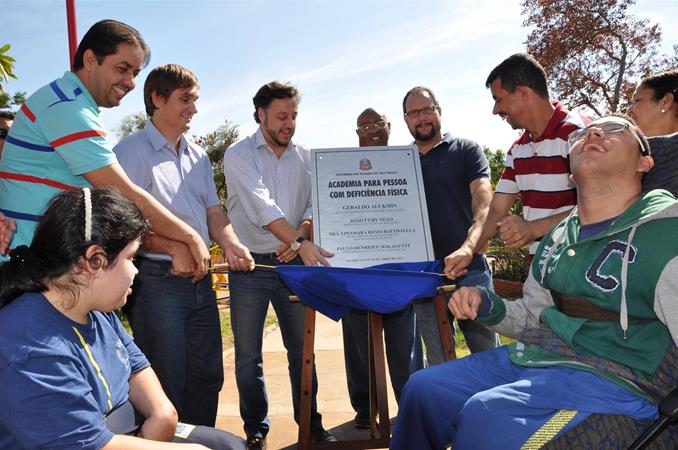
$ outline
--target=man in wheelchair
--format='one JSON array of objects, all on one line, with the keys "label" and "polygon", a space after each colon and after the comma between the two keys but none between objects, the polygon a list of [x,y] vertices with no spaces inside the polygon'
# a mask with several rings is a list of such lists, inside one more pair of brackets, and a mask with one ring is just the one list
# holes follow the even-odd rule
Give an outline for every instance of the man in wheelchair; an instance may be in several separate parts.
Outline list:
[{"label": "man in wheelchair", "polygon": [[[657,403],[676,385],[678,354],[678,201],[667,191],[655,190],[641,196],[642,176],[654,166],[648,143],[633,121],[626,116],[614,115],[601,118],[570,136],[570,166],[577,189],[578,207],[542,239],[526,281],[522,299],[507,301],[484,289],[460,288],[447,305],[458,319],[474,319],[519,342],[419,371],[410,378],[403,393],[391,449],[442,449],[451,443],[454,449],[510,449],[543,447],[579,425],[592,415],[611,414],[646,422],[657,418]],[[595,448],[623,448],[628,442],[615,441],[615,436],[608,436]]]}]

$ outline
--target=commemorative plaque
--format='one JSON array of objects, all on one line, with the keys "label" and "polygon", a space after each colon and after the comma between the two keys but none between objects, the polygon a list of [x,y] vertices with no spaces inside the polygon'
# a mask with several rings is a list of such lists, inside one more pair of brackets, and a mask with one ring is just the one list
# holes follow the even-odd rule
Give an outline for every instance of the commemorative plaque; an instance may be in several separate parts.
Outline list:
[{"label": "commemorative plaque", "polygon": [[385,263],[434,260],[432,244],[418,151],[413,146],[395,146],[391,147],[366,147],[327,149],[312,149],[311,155],[314,242],[336,255],[328,261],[335,267],[345,267],[360,268]]}]

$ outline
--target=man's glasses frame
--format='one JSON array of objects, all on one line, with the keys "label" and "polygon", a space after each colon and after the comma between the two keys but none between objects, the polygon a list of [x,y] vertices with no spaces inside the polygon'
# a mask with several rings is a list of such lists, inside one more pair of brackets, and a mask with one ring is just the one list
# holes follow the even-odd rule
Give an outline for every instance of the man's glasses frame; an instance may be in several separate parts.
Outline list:
[{"label": "man's glasses frame", "polygon": [[432,105],[419,109],[415,109],[405,112],[405,114],[404,115],[408,117],[413,119],[418,118],[421,114],[428,115],[433,115],[438,108],[438,105]]}]

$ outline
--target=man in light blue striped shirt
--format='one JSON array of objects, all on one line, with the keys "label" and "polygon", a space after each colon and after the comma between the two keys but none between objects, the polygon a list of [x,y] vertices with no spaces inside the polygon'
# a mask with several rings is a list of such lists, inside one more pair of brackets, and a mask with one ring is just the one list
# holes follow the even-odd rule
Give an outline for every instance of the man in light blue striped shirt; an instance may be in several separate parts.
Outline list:
[{"label": "man in light blue striped shirt", "polygon": [[[228,192],[227,206],[229,218],[240,241],[251,250],[255,263],[274,266],[284,264],[329,265],[326,258],[333,255],[308,240],[311,220],[311,184],[309,160],[309,150],[292,142],[296,124],[300,94],[294,86],[275,81],[262,86],[253,99],[255,109],[254,119],[261,126],[254,134],[236,143],[227,150],[224,157],[224,171]],[[250,272],[235,272],[229,275],[231,298],[231,320],[234,336],[236,375],[240,404],[240,411],[248,441],[248,449],[262,449],[266,447],[266,436],[269,430],[268,405],[263,374],[262,347],[263,327],[270,300],[276,312],[288,356],[295,420],[299,422],[299,406],[302,363],[304,308],[300,303],[290,303],[288,290],[274,270],[261,268]],[[314,367],[311,424],[311,437],[313,441],[335,441],[334,437],[323,429],[316,402],[317,379]]]},{"label": "man in light blue striped shirt", "polygon": [[[216,421],[219,395],[223,382],[223,370],[220,319],[210,277],[204,277],[193,263],[187,245],[152,233],[144,241],[135,262],[139,272],[124,311],[128,314],[136,343],[148,358],[157,374],[165,392],[174,405],[182,422],[213,427]],[[117,159],[131,180],[188,225],[200,235],[205,245],[210,245],[210,238],[219,245],[228,259],[230,271],[251,269],[253,263],[247,249],[241,245],[224,213],[217,194],[208,157],[204,150],[184,137],[198,108],[199,85],[196,76],[186,68],[173,64],[165,64],[152,70],[143,86],[146,112],[150,119],[143,129],[123,139],[114,149]]]}]

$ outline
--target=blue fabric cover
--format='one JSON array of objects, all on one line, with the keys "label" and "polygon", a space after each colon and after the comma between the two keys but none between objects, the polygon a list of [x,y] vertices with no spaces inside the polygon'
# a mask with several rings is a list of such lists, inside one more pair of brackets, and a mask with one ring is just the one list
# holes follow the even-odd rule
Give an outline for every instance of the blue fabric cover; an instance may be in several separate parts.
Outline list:
[{"label": "blue fabric cover", "polygon": [[390,263],[360,269],[352,268],[303,266],[299,265],[282,265],[277,267],[277,271],[290,290],[298,296],[304,304],[336,321],[342,318],[350,309],[371,310],[381,314],[390,313],[404,309],[409,303],[416,299],[433,297],[444,279],[439,275],[442,268],[442,261],[426,261],[422,262]]}]

